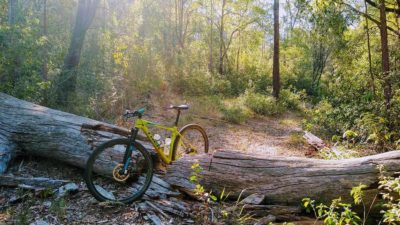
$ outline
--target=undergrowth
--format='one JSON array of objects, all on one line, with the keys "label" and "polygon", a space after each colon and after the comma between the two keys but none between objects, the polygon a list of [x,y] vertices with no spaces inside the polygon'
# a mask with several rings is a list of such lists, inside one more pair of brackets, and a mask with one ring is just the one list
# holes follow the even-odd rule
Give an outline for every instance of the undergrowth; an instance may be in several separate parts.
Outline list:
[{"label": "undergrowth", "polygon": [[[383,166],[378,166],[379,174],[379,193],[371,200],[368,205],[365,199],[365,191],[368,187],[363,184],[353,187],[350,193],[353,199],[352,203],[343,202],[341,198],[334,199],[330,204],[318,203],[316,201],[309,198],[305,198],[302,200],[303,206],[309,213],[313,213],[315,218],[315,222],[320,221],[327,225],[340,225],[355,224],[353,225],[362,224],[362,225],[369,224],[383,224],[394,225],[400,223],[400,178],[391,176],[384,170]],[[382,216],[380,219],[376,220],[376,218],[371,218],[372,208],[380,208],[380,212]],[[362,214],[360,217],[353,209],[353,204],[357,206],[361,206],[362,210]],[[380,201],[377,199],[383,199]]]}]

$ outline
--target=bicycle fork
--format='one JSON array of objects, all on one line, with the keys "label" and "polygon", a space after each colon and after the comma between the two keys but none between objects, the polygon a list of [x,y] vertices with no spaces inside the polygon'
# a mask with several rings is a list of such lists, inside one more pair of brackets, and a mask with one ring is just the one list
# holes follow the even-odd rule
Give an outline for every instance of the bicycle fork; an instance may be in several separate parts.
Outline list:
[{"label": "bicycle fork", "polygon": [[134,143],[136,139],[139,129],[137,128],[132,128],[131,133],[132,134],[129,138],[129,144],[127,145],[123,160],[123,168],[119,171],[120,175],[127,174],[128,170],[128,167],[131,160],[133,149],[134,151]]}]

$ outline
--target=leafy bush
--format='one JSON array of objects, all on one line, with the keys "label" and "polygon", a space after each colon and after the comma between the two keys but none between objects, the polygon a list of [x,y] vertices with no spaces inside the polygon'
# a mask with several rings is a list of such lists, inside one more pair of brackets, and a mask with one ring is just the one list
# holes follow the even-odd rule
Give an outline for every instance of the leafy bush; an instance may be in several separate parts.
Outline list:
[{"label": "leafy bush", "polygon": [[209,73],[199,70],[194,70],[193,72],[192,70],[190,76],[185,74],[173,77],[173,85],[174,89],[179,91],[180,92],[190,96],[201,96],[210,94],[211,90],[211,80],[212,82],[211,76]]},{"label": "leafy bush", "polygon": [[397,138],[398,134],[394,131],[390,131],[388,121],[384,118],[376,115],[372,113],[366,113],[362,115],[361,119],[357,120],[357,128],[363,137],[366,141],[371,142],[378,146],[382,149],[391,149],[391,143]]},{"label": "leafy bush", "polygon": [[212,84],[212,88],[211,88],[213,93],[218,94],[222,94],[226,96],[231,95],[232,93],[232,89],[230,81],[229,81],[225,79],[220,78],[216,77],[218,78],[214,78]]},{"label": "leafy bush", "polygon": [[[359,186],[353,187],[350,193],[353,199],[354,205],[361,205],[363,208],[363,218],[360,218],[356,213],[352,211],[352,205],[347,203],[342,202],[341,198],[334,199],[330,205],[326,205],[322,203],[317,203],[316,201],[309,198],[305,198],[302,200],[303,206],[308,213],[313,212],[316,220],[323,220],[323,223],[328,225],[351,224],[367,224],[371,210],[374,207],[381,209],[382,219],[379,224],[398,224],[400,221],[400,200],[398,196],[400,195],[400,178],[389,176],[382,165],[377,166],[379,173],[379,192],[372,201],[368,207],[364,201],[364,190],[368,188],[366,185],[360,184]],[[377,202],[377,195],[382,196],[383,202]]]},{"label": "leafy bush", "polygon": [[379,184],[379,188],[382,192],[382,197],[385,202],[384,205],[384,209],[380,212],[383,213],[383,222],[390,224],[398,224],[400,221],[400,200],[398,196],[400,196],[400,178],[396,177],[386,176],[385,174],[386,172],[382,166],[378,166],[380,171]]},{"label": "leafy bush", "polygon": [[325,135],[336,134],[341,133],[340,130],[343,129],[343,125],[336,118],[336,112],[334,108],[330,102],[326,100],[322,100],[312,109],[306,111],[307,115],[309,119],[306,121],[304,121],[304,126],[306,130],[308,130]]},{"label": "leafy bush", "polygon": [[351,204],[347,204],[342,202],[341,198],[336,199],[332,200],[332,202],[329,206],[322,204],[316,205],[315,201],[308,198],[304,198],[303,201],[303,206],[306,208],[311,208],[315,215],[317,221],[319,220],[323,220],[323,223],[327,225],[341,225],[354,224],[358,224],[361,220],[357,213],[353,212],[351,208]]},{"label": "leafy bush", "polygon": [[245,95],[243,96],[244,100],[246,106],[254,112],[258,114],[265,115],[276,115],[282,113],[284,110],[284,106],[277,102],[274,97],[270,96],[266,96],[261,94],[252,92],[250,91],[246,91]]},{"label": "leafy bush", "polygon": [[238,124],[245,122],[250,116],[250,114],[247,110],[242,108],[242,107],[236,105],[232,106],[223,107],[221,110],[221,111],[223,114],[223,119]]},{"label": "leafy bush", "polygon": [[302,95],[306,95],[305,94],[304,92],[296,93],[294,93],[287,89],[283,89],[280,93],[280,97],[279,100],[282,105],[287,109],[294,110],[300,110],[305,107],[302,106]]}]

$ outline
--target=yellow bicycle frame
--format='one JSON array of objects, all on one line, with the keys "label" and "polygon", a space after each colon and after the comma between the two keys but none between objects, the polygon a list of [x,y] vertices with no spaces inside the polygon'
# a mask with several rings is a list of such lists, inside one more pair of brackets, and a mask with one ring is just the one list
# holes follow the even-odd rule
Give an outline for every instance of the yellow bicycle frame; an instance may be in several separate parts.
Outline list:
[{"label": "yellow bicycle frame", "polygon": [[[153,146],[156,151],[161,158],[163,162],[169,164],[172,162],[173,158],[173,153],[174,155],[173,149],[177,136],[181,136],[181,134],[180,134],[177,126],[174,126],[170,127],[138,118],[135,122],[135,128],[142,130],[145,135]],[[152,126],[158,128],[169,131],[171,134],[171,142],[169,148],[169,153],[167,156],[164,152],[164,151],[154,138],[148,127],[148,126]]]}]

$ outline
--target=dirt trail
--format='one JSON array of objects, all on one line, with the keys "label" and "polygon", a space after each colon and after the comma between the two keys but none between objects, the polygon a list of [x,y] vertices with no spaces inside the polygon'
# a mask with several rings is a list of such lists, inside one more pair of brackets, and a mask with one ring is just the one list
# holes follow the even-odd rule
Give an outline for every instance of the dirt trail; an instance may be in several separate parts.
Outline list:
[{"label": "dirt trail", "polygon": [[301,128],[301,117],[293,113],[287,113],[278,117],[266,117],[250,119],[246,123],[241,125],[223,122],[208,121],[196,119],[198,120],[195,122],[202,124],[206,129],[209,136],[211,149],[214,150],[226,149],[230,150],[252,152],[260,154],[279,156],[295,156],[304,157],[309,149],[302,138],[303,132]]}]

